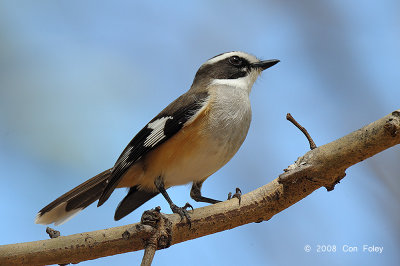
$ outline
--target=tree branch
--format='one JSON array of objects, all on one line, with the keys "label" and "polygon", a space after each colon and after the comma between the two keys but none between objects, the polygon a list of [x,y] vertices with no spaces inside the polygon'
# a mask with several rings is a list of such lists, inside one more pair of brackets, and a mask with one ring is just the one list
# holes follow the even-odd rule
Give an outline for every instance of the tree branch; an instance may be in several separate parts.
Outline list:
[{"label": "tree branch", "polygon": [[[400,109],[370,124],[337,140],[309,151],[300,158],[275,180],[249,193],[242,195],[240,207],[236,198],[227,201],[197,209],[191,214],[192,222],[191,228],[185,223],[180,223],[180,218],[177,214],[163,215],[170,222],[171,238],[166,239],[170,242],[156,248],[164,247],[254,222],[259,222],[268,220],[276,214],[294,204],[310,194],[315,190],[323,186],[330,190],[345,176],[345,170],[349,167],[370,157],[388,148],[400,143]],[[144,249],[147,244],[152,243],[150,239],[154,234],[154,227],[140,223],[67,236],[62,236],[53,239],[0,246],[0,265],[21,264],[46,264],[75,263],[86,260]]]}]

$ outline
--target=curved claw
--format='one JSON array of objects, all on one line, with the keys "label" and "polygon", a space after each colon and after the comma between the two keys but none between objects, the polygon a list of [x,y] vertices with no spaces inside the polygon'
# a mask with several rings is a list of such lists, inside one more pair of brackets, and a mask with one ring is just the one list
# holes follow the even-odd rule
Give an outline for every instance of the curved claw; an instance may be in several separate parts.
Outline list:
[{"label": "curved claw", "polygon": [[228,194],[228,200],[232,199],[233,198],[237,198],[239,201],[239,206],[241,203],[241,197],[242,193],[240,189],[241,188],[236,188],[236,193],[232,195],[232,194],[230,191]]},{"label": "curved claw", "polygon": [[190,216],[187,210],[185,209],[191,207],[193,210],[193,207],[188,203],[186,203],[184,207],[179,207],[174,204],[171,205],[171,209],[173,213],[175,213],[179,214],[181,218],[181,223],[183,220],[183,218],[187,218],[186,219],[189,225],[190,228],[191,226],[191,221]]},{"label": "curved claw", "polygon": [[186,210],[187,208],[191,208],[193,212],[194,209],[192,205],[187,202],[182,208]]}]

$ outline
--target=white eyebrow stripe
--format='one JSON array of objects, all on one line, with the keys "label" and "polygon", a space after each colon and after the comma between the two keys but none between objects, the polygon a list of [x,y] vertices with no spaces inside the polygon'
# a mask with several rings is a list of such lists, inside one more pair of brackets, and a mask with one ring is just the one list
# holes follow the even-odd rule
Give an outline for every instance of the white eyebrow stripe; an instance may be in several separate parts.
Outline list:
[{"label": "white eyebrow stripe", "polygon": [[236,55],[240,57],[248,59],[250,62],[254,62],[258,61],[256,57],[249,54],[244,53],[239,51],[235,51],[231,52],[225,53],[210,59],[206,62],[203,64],[212,64],[230,57]]}]

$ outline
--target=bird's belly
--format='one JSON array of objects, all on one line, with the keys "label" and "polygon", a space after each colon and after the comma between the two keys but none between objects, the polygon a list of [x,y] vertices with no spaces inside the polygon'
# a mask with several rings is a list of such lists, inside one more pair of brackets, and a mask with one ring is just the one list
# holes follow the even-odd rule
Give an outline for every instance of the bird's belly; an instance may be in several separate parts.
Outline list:
[{"label": "bird's belly", "polygon": [[223,143],[216,143],[208,142],[197,149],[195,153],[184,155],[186,154],[175,156],[172,160],[171,167],[166,168],[162,174],[165,179],[165,183],[167,187],[186,184],[190,182],[203,180],[214,173],[227,163],[235,153],[230,153]]},{"label": "bird's belly", "polygon": [[166,187],[186,184],[190,182],[203,180],[215,172],[229,161],[235,153],[225,146],[229,144],[214,140],[194,125],[182,130],[155,150],[148,153],[139,165],[142,173],[136,176],[135,184],[139,184],[143,188],[155,190],[154,181],[160,175],[163,179]]}]

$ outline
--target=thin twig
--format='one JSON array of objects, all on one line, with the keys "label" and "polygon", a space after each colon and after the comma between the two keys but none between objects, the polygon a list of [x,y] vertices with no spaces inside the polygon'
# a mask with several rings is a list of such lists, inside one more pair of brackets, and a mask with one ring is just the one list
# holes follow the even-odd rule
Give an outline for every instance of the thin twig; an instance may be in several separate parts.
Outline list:
[{"label": "thin twig", "polygon": [[151,266],[153,260],[157,247],[157,240],[155,236],[152,236],[148,241],[145,248],[144,254],[142,259],[141,266]]},{"label": "thin twig", "polygon": [[286,118],[287,120],[291,122],[305,135],[309,142],[310,148],[312,150],[318,147],[316,145],[315,143],[309,134],[307,130],[303,127],[294,119],[290,113],[287,113]]}]

